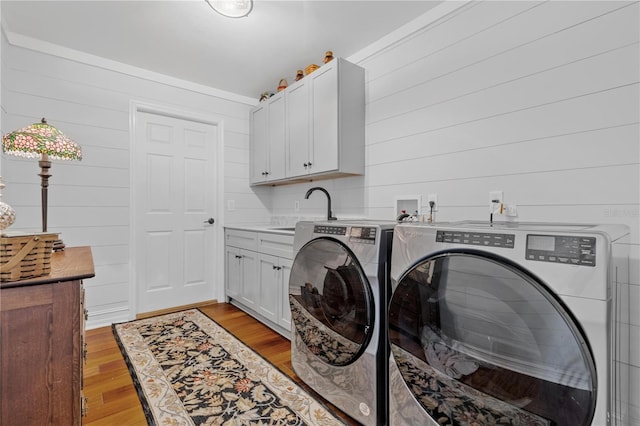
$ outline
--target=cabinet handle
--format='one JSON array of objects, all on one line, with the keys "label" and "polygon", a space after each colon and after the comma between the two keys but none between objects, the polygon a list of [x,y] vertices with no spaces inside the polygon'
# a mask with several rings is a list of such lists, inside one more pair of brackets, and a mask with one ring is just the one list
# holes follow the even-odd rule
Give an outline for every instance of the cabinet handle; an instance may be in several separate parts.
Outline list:
[{"label": "cabinet handle", "polygon": [[308,163],[304,162],[306,163],[303,164],[305,169],[308,167]]},{"label": "cabinet handle", "polygon": [[265,176],[270,174],[267,170],[265,173]]},{"label": "cabinet handle", "polygon": [[88,320],[88,311],[85,307],[84,311],[84,315],[85,321]]},{"label": "cabinet handle", "polygon": [[310,162],[308,162],[308,166],[311,167],[312,165],[312,163]]},{"label": "cabinet handle", "polygon": [[237,259],[240,259],[244,256],[239,255],[235,255],[236,260]]},{"label": "cabinet handle", "polygon": [[280,270],[283,269],[279,266],[275,266],[275,264],[272,268],[274,269],[272,270]]}]

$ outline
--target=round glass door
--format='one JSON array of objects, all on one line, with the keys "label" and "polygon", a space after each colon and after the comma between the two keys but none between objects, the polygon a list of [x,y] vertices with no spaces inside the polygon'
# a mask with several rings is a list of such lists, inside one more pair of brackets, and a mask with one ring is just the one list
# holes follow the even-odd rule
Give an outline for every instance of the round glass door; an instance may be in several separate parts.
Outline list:
[{"label": "round glass door", "polygon": [[503,419],[511,419],[511,424],[534,425],[590,425],[595,409],[597,383],[593,357],[578,326],[559,300],[541,283],[532,276],[509,262],[480,252],[447,252],[423,259],[401,277],[391,299],[389,314],[389,330],[392,354],[399,371],[412,394],[433,419],[444,424],[503,424]]},{"label": "round glass door", "polygon": [[290,276],[289,297],[292,319],[297,334],[311,352],[326,363],[339,366],[346,365],[358,358],[368,343],[373,326],[374,314],[373,300],[370,287],[361,267],[350,250],[340,242],[327,238],[319,238],[308,243],[300,249],[294,261]]}]

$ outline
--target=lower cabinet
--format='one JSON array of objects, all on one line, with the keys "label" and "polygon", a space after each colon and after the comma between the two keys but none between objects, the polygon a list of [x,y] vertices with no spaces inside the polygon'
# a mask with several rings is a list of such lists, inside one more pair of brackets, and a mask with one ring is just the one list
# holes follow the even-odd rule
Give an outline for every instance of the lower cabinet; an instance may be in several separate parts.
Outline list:
[{"label": "lower cabinet", "polygon": [[230,229],[226,229],[225,237],[226,269],[225,273],[226,281],[225,286],[227,299],[234,304],[284,336],[290,339],[290,311],[288,299],[288,287],[293,255],[293,235],[287,235]]},{"label": "lower cabinet", "polygon": [[260,294],[258,283],[258,277],[256,268],[257,264],[257,253],[252,251],[226,246],[227,282],[227,297],[231,297],[239,300],[246,306],[253,309],[256,309]]}]

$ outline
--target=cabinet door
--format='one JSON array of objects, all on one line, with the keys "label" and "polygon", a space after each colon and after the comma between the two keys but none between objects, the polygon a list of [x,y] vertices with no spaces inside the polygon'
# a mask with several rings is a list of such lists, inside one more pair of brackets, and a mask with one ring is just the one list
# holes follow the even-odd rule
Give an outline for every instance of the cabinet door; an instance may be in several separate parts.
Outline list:
[{"label": "cabinet door", "polygon": [[225,251],[226,277],[226,296],[232,298],[238,298],[242,292],[242,283],[241,268],[242,258],[240,255],[238,248],[226,246]]},{"label": "cabinet door", "polygon": [[278,318],[278,311],[281,291],[280,286],[281,278],[281,270],[279,266],[278,257],[264,254],[259,254],[258,261],[259,265],[260,295],[260,302],[258,307],[258,311],[263,317],[277,324]]},{"label": "cabinet door", "polygon": [[252,110],[250,114],[250,129],[251,133],[250,146],[251,160],[250,183],[256,183],[266,181],[268,166],[268,111],[266,103]]},{"label": "cabinet door", "polygon": [[280,258],[280,273],[281,281],[280,285],[281,293],[280,301],[281,299],[280,314],[278,324],[287,330],[291,330],[291,315],[289,301],[289,281],[293,260],[285,259]]},{"label": "cabinet door", "polygon": [[297,83],[286,92],[286,105],[288,134],[287,137],[287,152],[288,154],[286,167],[287,169],[286,176],[291,177],[300,176],[308,173],[309,167],[310,111],[309,81],[304,79]]},{"label": "cabinet door", "polygon": [[240,250],[239,253],[241,257],[241,273],[242,287],[241,300],[244,305],[255,310],[260,296],[259,280],[257,274],[257,253],[245,250]]},{"label": "cabinet door", "polygon": [[269,181],[281,179],[285,177],[285,150],[286,128],[285,105],[285,99],[284,94],[271,98],[268,102],[269,113],[268,114],[268,124],[269,144],[268,161],[269,165],[267,172],[266,180]]},{"label": "cabinet door", "polygon": [[333,61],[324,67],[320,68],[309,76],[312,80],[311,93],[311,120],[313,124],[312,131],[310,160],[312,164],[309,170],[310,173],[319,173],[338,169],[338,95],[338,61]]}]

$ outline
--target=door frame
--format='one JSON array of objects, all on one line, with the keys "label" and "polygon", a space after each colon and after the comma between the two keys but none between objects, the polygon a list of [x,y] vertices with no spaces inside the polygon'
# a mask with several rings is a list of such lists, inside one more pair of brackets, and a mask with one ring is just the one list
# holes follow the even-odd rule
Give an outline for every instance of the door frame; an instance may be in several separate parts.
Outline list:
[{"label": "door frame", "polygon": [[140,177],[136,169],[135,164],[136,115],[140,112],[154,114],[216,126],[217,145],[214,150],[216,174],[216,191],[214,216],[216,221],[213,231],[214,235],[213,242],[216,253],[216,259],[213,259],[214,265],[214,297],[219,301],[224,300],[224,240],[223,236],[224,210],[224,121],[222,117],[204,112],[184,109],[141,101],[131,100],[129,111],[129,158],[130,184],[129,241],[129,289],[128,316],[130,320],[135,319],[137,313],[137,294],[136,267],[137,261],[136,254],[137,250],[135,218],[139,207],[136,201],[135,184]]}]

